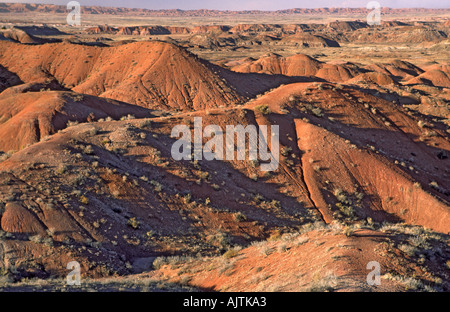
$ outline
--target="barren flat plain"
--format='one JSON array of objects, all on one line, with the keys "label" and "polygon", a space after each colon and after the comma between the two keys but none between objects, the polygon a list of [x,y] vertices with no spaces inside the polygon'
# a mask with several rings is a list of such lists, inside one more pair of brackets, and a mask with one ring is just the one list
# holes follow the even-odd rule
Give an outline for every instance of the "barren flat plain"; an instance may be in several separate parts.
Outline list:
[{"label": "barren flat plain", "polygon": [[[380,24],[369,25],[366,19],[369,9],[297,9],[278,11],[151,10],[92,7],[81,7],[81,25],[68,26],[66,6],[1,3],[0,8],[0,291],[135,291],[304,292],[308,291],[367,292],[450,291],[450,63],[450,9],[381,9]],[[195,136],[195,125],[201,116],[202,126],[264,128],[278,126],[279,149],[267,138],[267,148],[277,153],[278,165],[274,171],[262,171],[265,160],[245,159],[175,159],[173,128],[182,124]],[[79,267],[81,285],[69,285],[66,278],[76,262]],[[205,135],[199,140],[206,145],[211,137]]]}]

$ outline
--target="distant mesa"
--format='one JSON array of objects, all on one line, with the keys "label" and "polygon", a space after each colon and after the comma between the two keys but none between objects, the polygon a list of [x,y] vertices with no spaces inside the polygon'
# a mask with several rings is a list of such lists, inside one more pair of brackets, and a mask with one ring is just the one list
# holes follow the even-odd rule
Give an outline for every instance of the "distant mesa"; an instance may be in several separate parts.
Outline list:
[{"label": "distant mesa", "polygon": [[286,36],[281,39],[280,44],[290,44],[295,46],[304,47],[313,47],[317,48],[322,47],[341,47],[337,41],[318,35],[313,35],[305,33],[300,33],[294,35]]},{"label": "distant mesa", "polygon": [[[219,17],[241,15],[282,16],[287,14],[300,15],[315,15],[332,14],[337,15],[341,14],[346,15],[357,15],[366,14],[370,11],[364,7],[358,8],[296,8],[273,11],[249,10],[242,11],[222,10],[210,10],[206,9],[190,10],[171,9],[161,10],[155,10],[135,8],[97,6],[83,6],[82,11],[85,14],[94,14],[125,15],[179,17]],[[62,14],[68,12],[65,5],[39,4],[11,3],[0,3],[0,12],[7,13],[47,13]],[[381,11],[385,14],[420,13],[430,12],[445,13],[450,9],[405,8],[389,8],[383,7]]]},{"label": "distant mesa", "polygon": [[25,44],[40,44],[52,42],[57,42],[60,40],[52,39],[44,39],[32,34],[31,33],[38,33],[37,28],[32,28],[30,33],[27,30],[22,29],[27,27],[13,27],[9,29],[4,29],[0,30],[0,36],[10,41],[17,42]]}]

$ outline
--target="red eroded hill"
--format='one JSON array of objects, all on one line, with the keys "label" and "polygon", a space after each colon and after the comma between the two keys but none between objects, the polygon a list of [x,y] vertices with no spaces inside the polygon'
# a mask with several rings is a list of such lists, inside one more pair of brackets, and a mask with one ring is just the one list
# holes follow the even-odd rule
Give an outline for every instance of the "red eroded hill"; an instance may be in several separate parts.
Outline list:
[{"label": "red eroded hill", "polygon": [[78,94],[74,92],[64,91],[55,91],[25,92],[22,86],[10,88],[0,94],[0,150],[6,151],[13,150],[19,150],[30,144],[36,143],[46,136],[53,134],[57,131],[65,128],[68,121],[77,122],[95,121],[101,118],[111,117],[115,119],[131,114],[137,117],[147,117],[151,116],[150,111],[143,108],[120,102],[114,100],[104,99],[93,96]]},{"label": "red eroded hill", "polygon": [[279,74],[290,76],[306,76],[315,75],[322,65],[323,63],[305,54],[299,54],[288,57],[283,57],[276,54],[270,54],[255,60],[250,59],[230,68],[237,72],[248,73],[252,72],[256,73]]},{"label": "red eroded hill", "polygon": [[13,27],[13,28],[0,31],[0,34],[4,36],[4,37],[16,42],[27,44],[39,44],[43,43],[48,42],[48,41],[27,33],[27,32],[21,29]]},{"label": "red eroded hill", "polygon": [[359,68],[352,64],[328,64],[317,60],[310,56],[303,54],[297,54],[286,58],[276,54],[269,54],[256,60],[248,58],[234,63],[229,63],[231,70],[238,72],[248,73],[252,72],[256,73],[279,74],[289,76],[315,76],[331,82],[342,82],[352,78],[362,72]]},{"label": "red eroded hill", "polygon": [[297,33],[297,34],[286,36],[281,39],[280,43],[302,47],[314,47],[318,48],[323,47],[341,47],[337,41],[318,35],[314,35],[306,33]]},{"label": "red eroded hill", "polygon": [[21,81],[19,77],[13,73],[12,73],[2,66],[0,64],[0,92],[11,86],[16,85],[21,83]]},{"label": "red eroded hill", "polygon": [[160,42],[144,42],[134,43],[113,47],[96,47],[65,43],[41,45],[37,46],[27,46],[6,42],[0,42],[0,64],[18,76],[23,82],[45,83],[54,79],[62,86],[77,92],[109,98],[130,103],[149,108],[191,110],[239,103],[243,100],[211,70],[206,62],[200,61],[197,57],[183,49],[172,44]]},{"label": "red eroded hill", "polygon": [[406,84],[423,84],[436,86],[441,87],[450,88],[450,76],[448,73],[438,69],[433,69],[425,72],[407,81]]},{"label": "red eroded hill", "polygon": [[222,25],[208,25],[204,26],[196,26],[191,29],[190,32],[194,34],[200,34],[212,32],[220,32],[227,31],[231,28],[230,27]]},{"label": "red eroded hill", "polygon": [[[327,227],[308,228],[302,229],[297,233],[280,235],[269,241],[262,241],[242,249],[236,248],[221,256],[204,259],[191,259],[177,263],[169,263],[162,258],[155,260],[156,270],[138,275],[140,280],[147,278],[179,283],[188,279],[191,285],[214,291],[256,292],[263,291],[286,292],[350,292],[369,292],[402,291],[407,287],[407,279],[392,278],[396,275],[407,276],[410,271],[415,272],[415,278],[420,278],[429,274],[413,261],[396,259],[394,254],[402,254],[400,237],[413,236],[412,232],[418,230],[411,227],[397,230],[397,236],[386,227],[379,231],[363,229],[356,230],[351,236],[345,236],[340,225],[331,225]],[[381,285],[371,286],[367,283],[367,264],[371,261],[378,261],[385,272],[391,272],[382,276]],[[420,233],[424,237],[428,237],[429,233]],[[387,253],[394,257],[385,257]]]},{"label": "red eroded hill", "polygon": [[[425,131],[405,111],[389,102],[355,90],[347,89],[339,89],[327,84],[314,85],[302,83],[283,86],[251,102],[247,106],[257,109],[263,105],[270,111],[285,116],[294,116],[292,122],[288,122],[281,117],[269,119],[271,123],[279,124],[283,131],[295,133],[295,140],[283,142],[294,152],[299,150],[301,171],[291,170],[297,181],[304,181],[314,206],[320,210],[325,221],[330,222],[340,215],[353,215],[344,208],[355,204],[361,206],[359,212],[376,220],[399,218],[409,223],[418,224],[445,232],[449,231],[450,213],[448,206],[448,171],[445,167],[449,159],[439,159],[438,154],[439,150],[432,146],[438,146],[444,150],[449,150],[450,146],[444,134],[437,134],[430,138],[431,142],[424,144]],[[371,201],[366,207],[362,198],[358,199],[357,192],[363,192]],[[434,180],[434,187],[424,187]],[[285,166],[282,161],[282,167],[289,171],[290,165]]]},{"label": "red eroded hill", "polygon": [[377,63],[366,66],[367,69],[382,73],[393,76],[399,80],[409,79],[418,75],[424,72],[422,69],[415,65],[406,61],[399,60],[395,60],[388,63]]},{"label": "red eroded hill", "polygon": [[347,81],[347,83],[356,83],[360,82],[365,83],[370,83],[382,86],[383,85],[388,85],[397,83],[392,79],[392,77],[386,74],[378,72],[368,72],[366,73],[362,73]]},{"label": "red eroded hill", "polygon": [[91,34],[115,34],[119,31],[118,30],[117,28],[106,25],[97,25],[99,26],[91,27],[90,27],[84,30],[86,33]]},{"label": "red eroded hill", "polygon": [[360,72],[358,69],[341,64],[325,64],[316,72],[315,76],[326,80],[332,82],[343,82],[348,80],[359,74]]},{"label": "red eroded hill", "polygon": [[[304,228],[324,229],[327,236],[312,233],[311,240],[326,238],[327,243],[308,244],[300,248],[288,244],[278,253],[269,258],[271,243],[262,245],[270,248],[262,253],[257,249],[248,248],[250,259],[242,262],[244,269],[250,264],[265,267],[270,275],[282,273],[276,263],[284,264],[288,271],[304,262],[303,272],[319,269],[303,256],[289,258],[292,262],[284,263],[287,248],[301,255],[324,249],[313,256],[329,260],[331,248],[351,241],[358,245],[354,255],[343,250],[335,255],[357,262],[365,262],[362,267],[341,261],[326,266],[344,274],[365,272],[366,253],[380,247],[364,236],[385,234],[355,230],[357,225],[378,229],[401,228],[405,233],[391,239],[398,239],[400,244],[414,232],[405,225],[383,223],[398,221],[419,225],[444,233],[449,233],[450,215],[448,204],[448,159],[438,158],[436,146],[445,151],[450,150],[447,138],[439,131],[422,141],[418,139],[424,130],[417,124],[421,119],[408,115],[404,108],[353,88],[327,83],[294,83],[277,88],[243,106],[219,108],[146,119],[86,123],[71,127],[12,155],[0,164],[0,201],[2,205],[1,228],[14,236],[2,242],[3,250],[15,250],[4,257],[11,262],[16,258],[24,259],[46,270],[35,270],[25,262],[17,267],[32,276],[52,271],[66,275],[65,267],[68,251],[80,263],[89,276],[106,275],[110,272],[129,273],[136,262],[161,255],[219,255],[236,245],[248,245],[255,240],[302,232]],[[249,160],[177,161],[171,155],[171,147],[174,140],[170,135],[175,124],[192,125],[194,117],[202,117],[203,125],[218,125],[222,130],[227,125],[280,125],[280,162],[278,168],[268,174],[260,171],[261,163]],[[219,288],[231,280],[219,275],[224,272],[210,267],[206,276],[199,274],[193,280],[195,285]],[[436,259],[441,268],[448,254],[445,240],[422,228],[413,233],[421,233],[440,248],[443,255]],[[386,267],[401,271],[404,266],[393,264],[391,258],[379,257],[390,263]],[[249,278],[246,269],[236,272],[243,282]],[[53,251],[53,257],[40,257],[48,251]],[[156,275],[175,272],[151,271]],[[394,259],[411,259],[397,254]],[[236,283],[234,289],[241,289],[242,283]],[[299,288],[283,285],[290,290]],[[25,224],[17,222],[21,217]]]}]

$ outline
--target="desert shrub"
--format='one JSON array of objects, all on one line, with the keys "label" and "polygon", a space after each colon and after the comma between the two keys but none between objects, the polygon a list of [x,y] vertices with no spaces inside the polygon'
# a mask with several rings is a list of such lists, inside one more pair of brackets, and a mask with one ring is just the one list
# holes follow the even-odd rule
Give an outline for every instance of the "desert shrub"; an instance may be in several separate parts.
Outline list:
[{"label": "desert shrub", "polygon": [[276,209],[281,209],[282,206],[281,205],[280,201],[276,200],[272,200],[270,203],[270,207]]},{"label": "desert shrub", "polygon": [[239,250],[241,249],[237,248],[232,248],[234,249],[230,249],[226,251],[223,255],[224,258],[229,259],[235,257],[239,254]]},{"label": "desert shrub", "polygon": [[92,146],[90,145],[89,145],[85,147],[83,151],[84,153],[88,155],[92,155],[94,152],[94,150]]},{"label": "desert shrub", "polygon": [[80,123],[77,121],[73,121],[69,120],[66,125],[66,127],[70,127],[78,125]]},{"label": "desert shrub", "polygon": [[338,283],[338,278],[334,274],[330,274],[322,278],[315,277],[307,290],[311,292],[329,292],[334,290]]},{"label": "desert shrub", "polygon": [[438,190],[440,189],[439,184],[435,181],[433,181],[429,183],[429,186],[437,190]]},{"label": "desert shrub", "polygon": [[213,235],[208,237],[208,242],[212,244],[218,245],[222,248],[226,248],[232,245],[232,239],[230,235],[226,233],[220,231]]},{"label": "desert shrub", "polygon": [[261,254],[265,255],[266,256],[270,255],[273,251],[273,249],[267,246],[263,246],[260,250]]},{"label": "desert shrub", "polygon": [[145,182],[148,182],[148,177],[144,176],[141,176],[140,179]]},{"label": "desert shrub", "polygon": [[323,113],[321,109],[317,107],[315,107],[311,109],[311,112],[317,117],[323,117],[324,114]]},{"label": "desert shrub", "polygon": [[281,244],[283,245],[278,246],[278,252],[282,253],[287,251],[287,247],[286,244]]},{"label": "desert shrub", "polygon": [[155,270],[157,270],[161,268],[163,266],[168,264],[167,258],[165,257],[158,257],[153,261],[152,265]]},{"label": "desert shrub", "polygon": [[6,153],[4,153],[0,151],[0,162],[7,160],[7,159],[11,156]]},{"label": "desert shrub", "polygon": [[43,242],[43,238],[39,235],[35,235],[31,236],[27,239],[29,239],[29,241],[36,243],[41,243]]},{"label": "desert shrub", "polygon": [[255,203],[259,203],[263,201],[264,201],[264,197],[260,194],[256,194],[253,198],[253,201],[254,199]]},{"label": "desert shrub", "polygon": [[94,127],[88,131],[89,135],[94,136],[98,134],[98,129]]},{"label": "desert shrub", "polygon": [[58,174],[62,174],[66,172],[68,168],[66,165],[62,164],[60,165],[59,165],[56,171]]},{"label": "desert shrub", "polygon": [[299,236],[295,242],[298,246],[299,246],[308,242],[309,240],[309,238],[305,236]]},{"label": "desert shrub", "polygon": [[145,120],[141,122],[139,126],[142,128],[146,128],[151,127],[152,123],[152,121],[150,120]]},{"label": "desert shrub", "polygon": [[336,188],[333,193],[334,193],[334,194],[336,198],[339,202],[343,202],[343,203],[347,201],[347,197],[343,190],[339,188]]},{"label": "desert shrub", "polygon": [[320,231],[326,229],[327,227],[325,223],[319,221],[312,223],[308,223],[302,226],[300,230],[300,234],[301,232],[302,234],[316,230]]},{"label": "desert shrub", "polygon": [[321,166],[319,165],[314,165],[313,167],[314,171],[319,172],[322,170]]},{"label": "desert shrub", "polygon": [[256,182],[258,179],[258,175],[256,174],[252,174],[252,176],[251,174],[249,178],[254,181]]},{"label": "desert shrub", "polygon": [[158,182],[154,180],[151,180],[150,183],[154,188],[154,191],[159,192],[162,190],[163,186]]},{"label": "desert shrub", "polygon": [[187,193],[189,194],[187,194],[183,197],[183,201],[187,206],[191,201],[192,197],[191,194]]},{"label": "desert shrub", "polygon": [[349,226],[345,226],[343,229],[343,234],[348,237],[352,236],[354,233],[354,232],[353,228]]},{"label": "desert shrub", "polygon": [[235,264],[233,263],[226,263],[219,271],[219,276],[223,274],[225,274],[227,276],[231,276],[233,273],[233,269],[235,268]]},{"label": "desert shrub", "polygon": [[80,203],[85,205],[89,204],[89,200],[86,196],[82,195],[81,197],[80,195],[79,201]]},{"label": "desert shrub", "polygon": [[415,236],[408,238],[408,243],[412,245],[413,246],[421,248],[429,248],[430,246],[427,241],[427,240],[424,236],[418,235],[416,236]]},{"label": "desert shrub", "polygon": [[282,235],[281,231],[279,230],[277,230],[275,231],[271,234],[267,240],[269,241],[273,241],[280,240]]},{"label": "desert shrub", "polygon": [[140,222],[134,217],[133,217],[128,220],[127,224],[134,229],[138,229],[140,225]]},{"label": "desert shrub", "polygon": [[290,147],[286,147],[288,146],[284,147],[281,149],[281,153],[283,156],[287,156],[292,150],[292,148]]},{"label": "desert shrub", "polygon": [[52,238],[50,237],[45,238],[43,240],[43,244],[47,246],[48,247],[52,247],[54,244],[54,242]]},{"label": "desert shrub", "polygon": [[382,276],[383,279],[387,279],[390,280],[395,281],[403,285],[407,289],[416,290],[423,289],[425,288],[424,284],[420,280],[406,276],[394,275],[390,273],[387,273]]},{"label": "desert shrub", "polygon": [[246,215],[242,214],[244,213],[238,212],[234,214],[234,217],[235,221],[240,222],[246,221],[247,219]]},{"label": "desert shrub", "polygon": [[205,171],[201,171],[198,175],[200,179],[202,179],[206,181],[206,180],[210,180],[211,178],[210,174],[208,173],[210,172]]},{"label": "desert shrub", "polygon": [[407,255],[411,257],[415,255],[417,251],[415,247],[408,244],[402,244],[397,247]]},{"label": "desert shrub", "polygon": [[135,116],[130,114],[126,115],[128,116],[124,116],[119,119],[121,120],[130,120],[135,119]]},{"label": "desert shrub", "polygon": [[336,206],[343,215],[348,218],[354,218],[355,216],[355,212],[354,208],[350,205],[345,205],[341,203],[337,203]]},{"label": "desert shrub", "polygon": [[140,134],[139,132],[139,137],[144,140],[147,138],[147,134],[143,132],[141,132]]},{"label": "desert shrub", "polygon": [[263,105],[259,105],[255,107],[255,110],[260,113],[264,115],[267,115],[271,113],[271,111],[269,107],[267,106],[269,105],[264,104]]}]

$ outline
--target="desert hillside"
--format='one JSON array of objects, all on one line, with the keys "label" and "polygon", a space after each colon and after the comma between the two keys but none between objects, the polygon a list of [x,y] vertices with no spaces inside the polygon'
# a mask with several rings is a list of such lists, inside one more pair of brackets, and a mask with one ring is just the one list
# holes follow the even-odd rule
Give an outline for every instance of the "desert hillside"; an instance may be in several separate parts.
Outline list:
[{"label": "desert hillside", "polygon": [[[450,77],[448,47],[449,24],[443,21],[390,21],[374,27],[358,20],[345,22],[282,24],[258,23],[185,26],[167,25],[134,26],[104,25],[69,29],[52,25],[5,26],[0,37],[0,290],[58,290],[71,260],[80,262],[85,290],[138,290],[175,291],[450,291],[450,125],[449,121]],[[262,171],[267,161],[246,159],[173,159],[174,126],[185,125],[195,137],[195,123],[201,116],[202,126],[241,126],[259,130],[279,126],[279,150],[268,137],[257,142],[279,156],[279,163],[274,171]],[[62,13],[64,8],[55,5],[0,4],[0,12]],[[84,7],[91,14],[145,15],[163,13],[159,11]],[[367,284],[368,264],[374,260],[381,265],[381,285]],[[170,16],[217,15],[223,11],[172,11],[163,11]],[[222,141],[213,149],[239,148]],[[341,9],[321,9],[320,13],[341,14]],[[292,10],[293,14],[315,14],[315,10]],[[209,138],[203,135],[201,143],[207,144]]]}]

